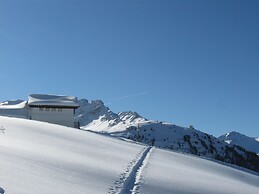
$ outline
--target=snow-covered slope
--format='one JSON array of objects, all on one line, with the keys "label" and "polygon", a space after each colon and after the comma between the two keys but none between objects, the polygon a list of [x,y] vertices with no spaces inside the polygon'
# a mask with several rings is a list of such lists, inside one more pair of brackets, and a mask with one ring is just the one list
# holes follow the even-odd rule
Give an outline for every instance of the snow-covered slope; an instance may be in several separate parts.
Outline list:
[{"label": "snow-covered slope", "polygon": [[174,193],[187,194],[192,193],[223,194],[227,193],[240,194],[246,193],[255,194],[259,193],[259,174],[249,172],[243,169],[239,170],[233,167],[229,167],[215,162],[187,155],[165,151],[149,146],[145,146],[112,138],[89,132],[61,126],[29,120],[4,117],[0,117],[0,193],[23,194],[31,194],[60,193],[64,194],[91,193],[108,193],[112,194],[119,193],[123,194],[130,193],[159,193],[163,194],[170,193]]},{"label": "snow-covered slope", "polygon": [[219,139],[220,139],[231,145],[237,145],[242,147],[245,148],[245,149],[256,153],[259,154],[259,138],[255,138],[249,137],[243,134],[234,131],[229,133],[228,133],[219,137]]},{"label": "snow-covered slope", "polygon": [[88,132],[78,130],[71,128],[34,121],[22,119],[4,117],[0,117],[0,123],[1,127],[0,136],[0,187],[10,194],[23,194],[68,193],[107,193],[109,192],[121,173],[126,171],[125,166],[135,158],[144,148],[143,146],[132,144],[114,139],[105,137]]},{"label": "snow-covered slope", "polygon": [[150,156],[143,171],[144,177],[141,182],[139,193],[144,194],[156,193],[167,194],[177,193],[178,194],[224,194],[230,194],[247,193],[251,194],[259,191],[259,177],[249,176],[245,173],[219,164],[198,158],[176,153],[155,149]]}]

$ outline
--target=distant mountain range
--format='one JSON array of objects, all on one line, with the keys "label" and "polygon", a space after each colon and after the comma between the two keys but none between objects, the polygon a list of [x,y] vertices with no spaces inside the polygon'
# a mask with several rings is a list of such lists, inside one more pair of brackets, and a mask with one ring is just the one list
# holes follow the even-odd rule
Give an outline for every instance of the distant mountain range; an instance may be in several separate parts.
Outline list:
[{"label": "distant mountain range", "polygon": [[[217,138],[213,136],[195,129],[192,126],[188,127],[181,127],[174,124],[166,123],[158,121],[149,120],[132,111],[116,113],[112,112],[101,100],[89,101],[85,99],[82,99],[77,101],[80,106],[76,111],[76,120],[80,122],[81,129],[100,133],[119,138],[127,139],[130,141],[135,141],[161,148],[195,155],[215,159],[221,161],[230,163],[250,169],[259,172],[259,156],[255,153],[259,153],[258,148],[259,141],[255,138],[251,138],[236,132],[232,132]],[[1,104],[3,105],[11,105],[23,102],[20,100],[16,101],[7,101]]]},{"label": "distant mountain range", "polygon": [[245,136],[236,132],[235,138],[231,139],[232,136],[228,136],[229,140],[222,137],[218,138],[190,127],[187,128],[178,126],[173,124],[149,120],[132,111],[116,113],[112,112],[108,107],[106,107],[102,101],[98,100],[90,102],[84,99],[78,101],[80,107],[76,112],[76,116],[80,123],[82,128],[83,129],[101,133],[121,138],[125,138],[130,140],[137,141],[150,145],[165,149],[192,154],[199,156],[211,158],[230,163],[257,171],[259,173],[259,157],[256,155],[259,142],[252,138],[247,137],[247,139],[241,141],[237,140]]}]

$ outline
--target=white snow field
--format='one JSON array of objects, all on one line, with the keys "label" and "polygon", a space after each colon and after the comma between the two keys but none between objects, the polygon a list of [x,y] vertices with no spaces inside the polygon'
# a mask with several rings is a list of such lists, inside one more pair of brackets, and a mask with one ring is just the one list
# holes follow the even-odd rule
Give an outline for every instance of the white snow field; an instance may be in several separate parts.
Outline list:
[{"label": "white snow field", "polygon": [[250,174],[215,162],[189,155],[184,155],[179,153],[175,153],[163,150],[154,149],[150,155],[150,157],[142,174],[143,174],[142,182],[138,193],[144,194],[155,193],[171,194],[173,193],[180,194],[238,194],[245,193],[254,194],[259,193],[259,176]]},{"label": "white snow field", "polygon": [[55,194],[99,194],[110,193],[108,194],[147,193],[167,193],[188,194],[192,193],[207,194],[245,194],[243,193],[255,194],[259,194],[259,174],[246,172],[211,161],[193,156],[176,153],[121,140],[114,138],[72,128],[51,124],[23,119],[4,117],[0,117],[0,193],[11,194],[44,194],[48,193]]}]

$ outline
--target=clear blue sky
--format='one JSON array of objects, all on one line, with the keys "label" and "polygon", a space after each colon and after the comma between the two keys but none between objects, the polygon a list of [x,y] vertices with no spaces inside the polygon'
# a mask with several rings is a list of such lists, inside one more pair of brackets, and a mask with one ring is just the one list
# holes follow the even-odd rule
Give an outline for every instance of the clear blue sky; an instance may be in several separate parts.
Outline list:
[{"label": "clear blue sky", "polygon": [[259,136],[259,0],[253,0],[112,0],[0,0],[0,78],[1,84],[0,101],[11,99],[26,99],[29,93],[45,93],[71,95],[90,100],[100,99],[115,112],[126,110],[132,110],[149,119],[160,120],[188,127],[191,123],[195,128],[217,136],[230,131],[235,130],[250,136]]}]

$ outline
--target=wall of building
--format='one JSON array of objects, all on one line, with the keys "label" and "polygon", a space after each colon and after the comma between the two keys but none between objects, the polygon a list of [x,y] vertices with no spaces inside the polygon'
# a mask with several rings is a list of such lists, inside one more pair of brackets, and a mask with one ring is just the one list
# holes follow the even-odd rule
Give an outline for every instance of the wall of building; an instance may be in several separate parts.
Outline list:
[{"label": "wall of building", "polygon": [[48,108],[30,107],[28,111],[28,115],[29,119],[47,122],[51,123],[56,124],[62,125],[70,127],[74,127],[74,111],[73,109],[57,108]]}]

